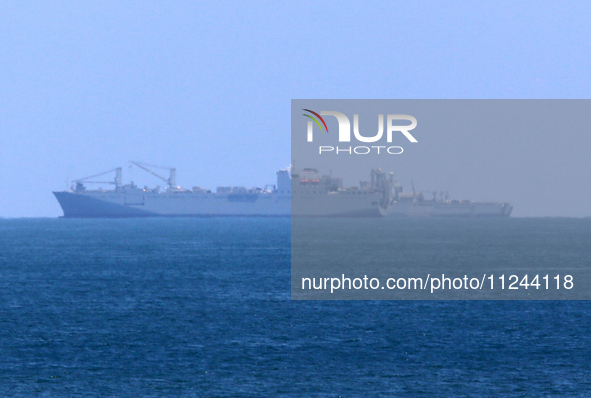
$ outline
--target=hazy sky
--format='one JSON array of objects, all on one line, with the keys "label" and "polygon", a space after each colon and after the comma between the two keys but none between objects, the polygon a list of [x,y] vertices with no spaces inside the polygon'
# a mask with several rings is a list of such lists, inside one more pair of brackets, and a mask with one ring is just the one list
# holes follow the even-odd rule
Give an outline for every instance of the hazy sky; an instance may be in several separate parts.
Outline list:
[{"label": "hazy sky", "polygon": [[[363,2],[247,2],[141,1],[45,2],[4,1],[0,3],[0,188],[0,217],[59,216],[62,212],[50,191],[65,189],[67,181],[122,165],[126,181],[129,159],[177,167],[179,185],[213,188],[219,185],[263,186],[274,182],[276,170],[290,165],[290,99],[301,98],[588,98],[591,91],[589,64],[591,33],[589,18],[591,7],[588,2],[477,2],[473,1]],[[532,161],[544,162],[535,152],[525,151],[505,160],[504,169],[529,167],[512,182],[516,192],[493,198],[515,202],[515,216],[560,215],[591,216],[591,162],[581,155],[581,164],[574,168],[572,163],[552,180],[539,173]],[[529,200],[541,196],[540,187],[577,197],[566,206]],[[134,170],[132,178],[140,184],[163,184],[147,175]],[[570,158],[568,147],[552,160],[558,165]],[[482,199],[483,193],[464,189],[462,197]],[[470,179],[458,174],[456,185],[470,187]],[[572,143],[580,153],[590,140]]]}]

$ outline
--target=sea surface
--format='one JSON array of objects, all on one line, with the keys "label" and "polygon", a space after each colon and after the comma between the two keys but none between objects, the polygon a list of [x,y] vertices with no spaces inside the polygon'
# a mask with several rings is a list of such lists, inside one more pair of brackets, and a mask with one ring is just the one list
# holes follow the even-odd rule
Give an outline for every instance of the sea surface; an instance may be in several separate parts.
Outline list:
[{"label": "sea surface", "polygon": [[[588,301],[290,301],[290,219],[213,218],[209,219],[117,219],[113,220],[15,219],[0,220],[0,396],[84,397],[88,396],[157,397],[375,397],[412,396],[591,396],[591,307]],[[558,224],[574,234],[591,232],[591,219],[509,219],[506,225],[531,231],[532,222],[551,233]],[[536,251],[536,236],[522,250]],[[454,229],[465,220],[445,220]],[[433,232],[423,221],[415,226]],[[461,255],[478,257],[477,249]],[[497,221],[489,228],[506,228]],[[580,256],[587,256],[587,249],[582,247]]]}]

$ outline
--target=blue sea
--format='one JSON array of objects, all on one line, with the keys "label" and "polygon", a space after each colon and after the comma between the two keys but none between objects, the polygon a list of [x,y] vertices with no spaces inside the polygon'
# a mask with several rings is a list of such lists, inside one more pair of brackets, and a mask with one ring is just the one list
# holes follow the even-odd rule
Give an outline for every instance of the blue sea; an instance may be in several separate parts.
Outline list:
[{"label": "blue sea", "polygon": [[[83,397],[87,396],[158,397],[375,397],[412,396],[591,396],[591,307],[587,301],[290,301],[290,219],[213,218],[209,219],[117,219],[113,220],[17,219],[0,220],[0,396]],[[591,230],[591,220],[563,219],[570,231]],[[511,228],[532,227],[527,219],[510,219]],[[556,219],[539,219],[540,228],[556,225]],[[522,250],[533,250],[534,241]]]}]

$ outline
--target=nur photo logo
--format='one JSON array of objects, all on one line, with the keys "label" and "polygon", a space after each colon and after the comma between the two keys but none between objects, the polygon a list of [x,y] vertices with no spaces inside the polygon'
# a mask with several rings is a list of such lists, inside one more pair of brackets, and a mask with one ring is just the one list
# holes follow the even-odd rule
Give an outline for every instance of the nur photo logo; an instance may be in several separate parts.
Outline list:
[{"label": "nur photo logo", "polygon": [[[409,132],[417,127],[417,119],[411,115],[401,114],[387,114],[384,119],[384,114],[378,114],[378,130],[376,134],[372,136],[365,135],[360,132],[359,125],[359,114],[353,114],[353,136],[351,133],[351,123],[349,118],[344,113],[336,111],[321,111],[318,113],[309,109],[301,109],[310,114],[301,114],[309,119],[307,122],[307,142],[314,142],[314,125],[316,125],[321,133],[329,132],[327,123],[322,116],[332,116],[336,118],[338,125],[338,142],[343,143],[352,142],[352,139],[362,143],[377,143],[384,142],[388,144],[392,143],[395,135],[401,134],[412,143],[418,143],[417,139]],[[322,145],[318,147],[319,154],[350,154],[363,155],[373,153],[382,154],[402,154],[404,149],[400,146],[378,145],[342,146]],[[405,122],[410,122],[410,124],[400,124]]]}]

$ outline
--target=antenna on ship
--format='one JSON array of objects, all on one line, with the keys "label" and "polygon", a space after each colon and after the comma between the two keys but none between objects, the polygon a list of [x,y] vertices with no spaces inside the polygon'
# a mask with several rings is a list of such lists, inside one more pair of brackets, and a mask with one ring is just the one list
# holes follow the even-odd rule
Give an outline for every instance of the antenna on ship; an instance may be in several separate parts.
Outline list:
[{"label": "antenna on ship", "polygon": [[[135,165],[149,173],[166,182],[171,190],[177,190],[181,188],[177,186],[176,177],[176,168],[167,167],[148,164],[134,161],[129,161],[134,165]],[[164,177],[150,169],[147,167],[169,170],[169,178]]]}]

